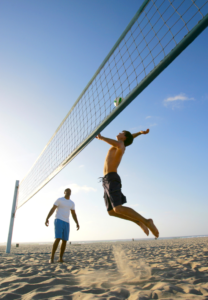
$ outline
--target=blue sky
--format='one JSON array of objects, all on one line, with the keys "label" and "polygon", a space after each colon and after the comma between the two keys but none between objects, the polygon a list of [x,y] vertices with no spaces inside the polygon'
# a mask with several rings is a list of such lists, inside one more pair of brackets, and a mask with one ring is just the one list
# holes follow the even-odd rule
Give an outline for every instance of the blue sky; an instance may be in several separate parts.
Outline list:
[{"label": "blue sky", "polygon": [[[1,138],[0,157],[1,202],[0,223],[1,228],[0,243],[6,242],[12,203],[15,180],[23,178],[30,168],[99,66],[141,5],[143,1],[45,1],[39,2],[33,1],[0,1],[0,37],[1,41],[0,54],[0,134]],[[135,140],[132,146],[128,147],[118,171],[122,179],[123,192],[127,197],[128,204],[147,218],[153,218],[160,232],[160,237],[208,234],[208,222],[207,218],[208,204],[207,174],[208,166],[207,154],[208,144],[207,136],[208,122],[207,118],[208,100],[207,78],[208,60],[207,56],[208,42],[208,30],[206,30],[166,69],[102,132],[103,136],[114,138],[122,130],[138,131],[150,128],[150,133]],[[50,225],[47,229],[44,224],[48,212],[57,198],[62,196],[65,187],[71,187],[72,191],[71,199],[75,202],[77,214],[81,228],[78,232],[72,219],[70,240],[98,240],[136,238],[145,238],[143,232],[133,223],[108,216],[104,204],[102,187],[98,179],[102,175],[104,160],[109,146],[101,141],[95,140],[86,148],[42,190],[21,208],[17,211],[13,236],[13,242],[35,242],[53,241],[53,215],[50,220]]]}]

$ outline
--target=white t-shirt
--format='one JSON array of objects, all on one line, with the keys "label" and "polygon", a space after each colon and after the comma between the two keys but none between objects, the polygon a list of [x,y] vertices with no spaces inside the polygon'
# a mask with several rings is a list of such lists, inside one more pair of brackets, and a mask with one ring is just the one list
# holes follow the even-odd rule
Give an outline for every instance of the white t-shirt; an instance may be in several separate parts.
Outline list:
[{"label": "white t-shirt", "polygon": [[58,206],[57,207],[55,218],[55,219],[59,219],[68,223],[69,223],[70,210],[75,210],[75,206],[74,202],[69,199],[69,200],[64,197],[62,198],[60,198],[55,201],[54,205]]}]

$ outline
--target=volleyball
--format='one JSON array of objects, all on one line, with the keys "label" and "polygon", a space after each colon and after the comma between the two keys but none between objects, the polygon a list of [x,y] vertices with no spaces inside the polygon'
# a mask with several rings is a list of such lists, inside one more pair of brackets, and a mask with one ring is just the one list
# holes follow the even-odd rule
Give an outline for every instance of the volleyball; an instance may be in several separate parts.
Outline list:
[{"label": "volleyball", "polygon": [[114,104],[116,107],[122,102],[123,98],[121,97],[117,97],[116,99],[115,97]]}]

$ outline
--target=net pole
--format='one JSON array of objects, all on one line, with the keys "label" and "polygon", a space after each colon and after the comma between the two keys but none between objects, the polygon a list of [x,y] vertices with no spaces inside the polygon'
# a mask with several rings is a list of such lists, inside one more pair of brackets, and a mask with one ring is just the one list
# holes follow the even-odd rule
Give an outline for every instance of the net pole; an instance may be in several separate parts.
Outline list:
[{"label": "net pole", "polygon": [[6,253],[10,253],[11,247],[12,236],[14,223],[15,214],[17,199],[19,183],[19,180],[16,180],[15,184],[13,200],[11,215],[10,222],[8,237],[7,242]]}]

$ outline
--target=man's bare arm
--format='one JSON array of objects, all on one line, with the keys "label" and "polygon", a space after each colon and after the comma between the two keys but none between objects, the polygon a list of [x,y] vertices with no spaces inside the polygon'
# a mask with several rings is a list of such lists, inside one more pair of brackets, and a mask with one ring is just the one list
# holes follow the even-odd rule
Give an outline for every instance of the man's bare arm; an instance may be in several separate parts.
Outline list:
[{"label": "man's bare arm", "polygon": [[100,135],[102,134],[97,134],[99,135],[95,137],[98,139],[104,141],[112,146],[117,147],[115,148],[120,148],[122,147],[122,143],[118,141],[112,139],[106,138],[102,136]]},{"label": "man's bare arm", "polygon": [[77,226],[77,230],[79,230],[80,227],[78,222],[75,210],[71,210],[71,213],[74,220]]},{"label": "man's bare arm", "polygon": [[142,134],[148,134],[150,130],[148,129],[145,131],[141,131],[137,133],[131,135],[134,137],[134,138]]},{"label": "man's bare arm", "polygon": [[56,209],[57,207],[55,204],[51,209],[46,219],[45,224],[47,227],[49,224],[49,219],[52,215]]}]

